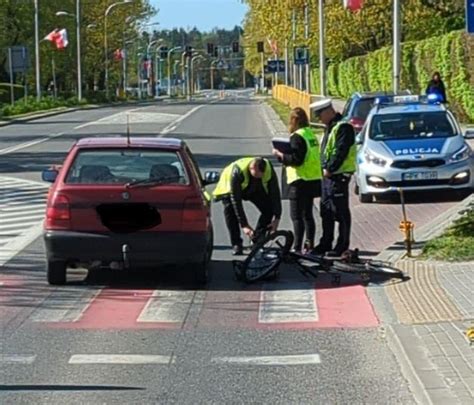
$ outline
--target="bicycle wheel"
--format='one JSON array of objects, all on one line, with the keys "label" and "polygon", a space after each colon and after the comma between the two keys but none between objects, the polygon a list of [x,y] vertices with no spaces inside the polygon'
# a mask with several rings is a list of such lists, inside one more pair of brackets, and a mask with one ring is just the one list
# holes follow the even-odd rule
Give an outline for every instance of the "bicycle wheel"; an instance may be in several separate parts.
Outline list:
[{"label": "bicycle wheel", "polygon": [[404,279],[405,277],[404,272],[399,269],[392,266],[384,262],[376,261],[368,261],[366,264],[370,274],[375,274],[385,276],[392,278],[397,278]]},{"label": "bicycle wheel", "polygon": [[283,259],[288,253],[293,243],[293,232],[281,230],[271,234],[254,245],[250,253],[246,259],[242,264],[240,270],[243,277],[246,282],[254,282],[264,278],[270,273],[277,268]]},{"label": "bicycle wheel", "polygon": [[347,263],[335,261],[331,267],[335,270],[347,273],[371,275],[378,275],[390,278],[398,278],[402,279],[405,277],[402,271],[383,262],[372,261],[368,261],[364,263]]}]

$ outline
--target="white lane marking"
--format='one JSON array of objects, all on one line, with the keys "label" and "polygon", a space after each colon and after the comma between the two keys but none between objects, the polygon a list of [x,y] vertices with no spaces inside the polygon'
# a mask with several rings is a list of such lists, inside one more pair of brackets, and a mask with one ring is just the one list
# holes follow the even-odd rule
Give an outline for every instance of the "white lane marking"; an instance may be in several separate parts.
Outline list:
[{"label": "white lane marking", "polygon": [[21,230],[25,230],[23,229],[30,227],[28,226],[36,225],[39,221],[43,220],[41,219],[35,221],[19,222],[12,224],[3,225],[3,219],[1,224],[0,225],[0,230],[1,230],[0,234],[6,234],[2,231],[12,232],[16,229]]},{"label": "white lane marking", "polygon": [[152,322],[175,323],[183,323],[192,303],[194,292],[189,291],[154,290],[152,297],[148,301],[137,320],[137,322]]},{"label": "white lane marking", "polygon": [[48,296],[32,314],[30,318],[32,322],[43,322],[47,323],[66,322],[76,322],[81,318],[83,314],[90,306],[102,289],[88,289],[84,290],[75,288],[64,288],[60,290],[54,290],[52,294]]},{"label": "white lane marking", "polygon": [[172,122],[159,133],[159,136],[163,136],[175,130],[179,123],[180,123],[187,118],[203,107],[204,107],[204,105],[200,105],[195,107],[179,118]]},{"label": "white lane marking", "polygon": [[304,365],[320,364],[321,360],[319,354],[306,354],[302,355],[284,355],[262,356],[245,356],[223,357],[215,357],[210,361],[215,364],[233,364],[255,366],[281,366]]},{"label": "white lane marking", "polygon": [[4,215],[2,212],[1,217],[0,229],[2,225],[10,223],[17,222],[20,220],[27,220],[34,219],[38,220],[36,222],[44,220],[43,219],[44,215],[40,213],[36,215],[21,215],[19,218],[18,216]]},{"label": "white lane marking", "polygon": [[264,323],[268,324],[275,323],[318,322],[319,318],[318,310],[316,302],[316,292],[314,288],[314,283],[308,282],[288,283],[285,289],[275,289],[270,285],[265,285],[260,295],[260,302],[258,319],[259,323]]},{"label": "white lane marking", "polygon": [[5,245],[3,245],[0,251],[0,267],[6,263],[39,237],[42,233],[44,224],[40,223],[35,226],[29,229],[22,237],[18,237],[13,239]]},{"label": "white lane marking", "polygon": [[22,188],[25,184],[28,185],[32,185],[38,187],[42,187],[49,188],[50,185],[42,182],[38,182],[38,181],[12,177],[6,176],[2,176],[0,181],[23,185],[22,186]]},{"label": "white lane marking", "polygon": [[61,136],[65,134],[65,132],[62,132],[50,135],[46,138],[41,138],[37,140],[20,144],[0,150],[0,155],[4,155],[34,146],[38,144],[43,143],[47,141]]},{"label": "white lane marking", "polygon": [[155,364],[160,364],[164,365],[171,364],[175,361],[171,356],[155,355],[112,354],[99,354],[91,355],[77,354],[71,356],[68,363],[71,364],[127,364],[132,365]]},{"label": "white lane marking", "polygon": [[2,209],[2,211],[11,213],[13,215],[17,215],[22,212],[26,211],[29,213],[37,213],[41,212],[45,213],[46,210],[45,203],[41,204],[26,205],[20,206],[6,207]]},{"label": "white lane marking", "polygon": [[36,357],[36,355],[16,355],[0,354],[0,364],[31,364],[35,361]]}]

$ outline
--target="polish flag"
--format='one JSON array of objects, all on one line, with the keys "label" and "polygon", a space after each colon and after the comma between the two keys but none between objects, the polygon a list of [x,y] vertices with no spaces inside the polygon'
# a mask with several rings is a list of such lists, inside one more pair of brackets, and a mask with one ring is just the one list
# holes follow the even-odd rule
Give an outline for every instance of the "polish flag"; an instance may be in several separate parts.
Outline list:
[{"label": "polish flag", "polygon": [[353,12],[359,11],[363,6],[363,0],[343,0],[343,4],[345,9],[348,9]]},{"label": "polish flag", "polygon": [[55,44],[57,49],[61,50],[68,46],[69,40],[68,42],[67,30],[65,29],[55,29],[44,38],[44,40],[50,41],[50,42]]}]

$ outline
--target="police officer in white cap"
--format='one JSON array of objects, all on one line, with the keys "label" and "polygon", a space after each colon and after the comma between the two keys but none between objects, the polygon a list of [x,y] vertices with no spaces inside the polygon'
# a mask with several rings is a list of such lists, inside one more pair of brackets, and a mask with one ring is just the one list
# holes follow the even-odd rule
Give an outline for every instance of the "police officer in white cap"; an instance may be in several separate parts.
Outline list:
[{"label": "police officer in white cap", "polygon": [[[320,212],[322,219],[323,234],[318,245],[314,248],[313,253],[318,254],[326,254],[332,256],[339,256],[349,248],[350,244],[351,222],[351,215],[349,205],[349,185],[351,177],[356,169],[356,155],[355,134],[352,125],[344,121],[342,115],[336,112],[333,107],[330,99],[323,99],[311,104],[310,109],[315,117],[324,124],[326,128],[321,144],[321,161],[323,172],[322,191],[321,195]],[[333,247],[335,222],[339,223],[339,234],[335,245]]]}]

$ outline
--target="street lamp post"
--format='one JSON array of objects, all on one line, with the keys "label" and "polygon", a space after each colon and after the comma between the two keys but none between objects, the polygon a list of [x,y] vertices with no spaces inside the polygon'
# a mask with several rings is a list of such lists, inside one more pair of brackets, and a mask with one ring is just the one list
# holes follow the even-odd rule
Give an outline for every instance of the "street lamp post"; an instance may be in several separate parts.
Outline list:
[{"label": "street lamp post", "polygon": [[76,26],[77,48],[77,96],[79,101],[83,100],[82,99],[82,81],[81,64],[82,66],[81,59],[81,43],[80,20],[80,0],[76,0],[76,13],[74,14],[63,11],[56,12],[56,16],[68,16],[75,17],[76,21]]},{"label": "street lamp post", "polygon": [[320,68],[320,85],[321,95],[326,96],[326,72],[325,49],[325,40],[324,36],[325,32],[324,23],[324,0],[319,0],[319,25],[320,33],[319,38]]},{"label": "street lamp post", "polygon": [[181,48],[181,46],[177,46],[170,49],[167,54],[168,73],[168,96],[171,96],[171,54],[176,50],[180,50]]},{"label": "street lamp post", "polygon": [[109,77],[108,66],[109,62],[108,53],[107,30],[107,17],[108,15],[114,7],[125,4],[128,4],[133,2],[133,0],[122,0],[124,1],[117,2],[110,5],[106,10],[104,14],[104,42],[105,64],[105,82],[106,98],[109,99],[109,85],[108,87]]},{"label": "street lamp post", "polygon": [[35,26],[35,60],[36,82],[36,94],[37,100],[41,100],[41,91],[40,68],[40,63],[39,40],[39,13],[38,0],[34,0],[34,4]]},{"label": "street lamp post", "polygon": [[176,80],[178,69],[179,64],[180,66],[180,61],[178,60],[177,59],[174,63],[173,69],[174,77],[174,86],[173,84],[174,90],[174,92],[177,96],[177,87]]},{"label": "street lamp post", "polygon": [[[156,78],[160,84],[159,88],[161,89],[162,77],[162,60],[160,55],[161,49],[162,49],[164,45],[163,44],[158,46],[155,50],[155,76]],[[160,96],[159,92],[158,92],[157,96]]]},{"label": "street lamp post", "polygon": [[401,54],[401,19],[400,0],[393,0],[393,51],[393,90],[396,95],[400,88]]},{"label": "street lamp post", "polygon": [[187,65],[186,61],[187,57],[186,56],[187,52],[185,51],[183,52],[182,53],[181,59],[182,67],[182,74],[181,72],[182,78],[182,91],[184,96],[186,93],[186,83],[187,85],[186,78],[186,71]]},{"label": "street lamp post", "polygon": [[201,55],[196,55],[191,58],[191,72],[190,89],[190,93],[189,91],[190,97],[194,92],[194,61],[199,59],[203,59],[205,58]]},{"label": "street lamp post", "polygon": [[163,41],[162,39],[158,39],[150,42],[147,46],[146,52],[146,56],[148,63],[147,73],[148,79],[148,95],[151,96],[153,95],[153,76],[152,61],[150,55],[150,49],[153,45]]}]

